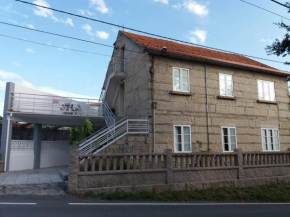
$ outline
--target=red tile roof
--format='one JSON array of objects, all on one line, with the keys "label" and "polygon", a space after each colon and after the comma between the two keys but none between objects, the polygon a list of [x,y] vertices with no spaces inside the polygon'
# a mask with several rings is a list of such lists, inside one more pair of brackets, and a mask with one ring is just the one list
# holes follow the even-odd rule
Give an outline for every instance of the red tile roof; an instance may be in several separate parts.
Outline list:
[{"label": "red tile roof", "polygon": [[210,61],[215,62],[219,62],[225,64],[234,65],[246,68],[250,68],[274,73],[284,75],[290,75],[289,72],[279,70],[246,57],[239,55],[226,53],[199,47],[191,46],[170,41],[154,38],[139,35],[127,32],[121,31],[122,33],[130,38],[138,44],[145,48],[148,52],[152,51],[161,53],[161,48],[165,46],[167,49],[166,54],[170,54],[192,58]]}]

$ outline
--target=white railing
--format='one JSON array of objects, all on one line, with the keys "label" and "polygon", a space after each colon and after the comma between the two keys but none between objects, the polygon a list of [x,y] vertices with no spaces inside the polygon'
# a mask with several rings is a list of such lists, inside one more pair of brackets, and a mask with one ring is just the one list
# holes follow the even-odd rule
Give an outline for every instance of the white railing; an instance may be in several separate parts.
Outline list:
[{"label": "white railing", "polygon": [[11,104],[10,108],[8,112],[29,113],[58,115],[77,116],[86,116],[90,117],[95,116],[103,116],[102,100],[96,99],[77,98],[71,97],[64,97],[49,95],[44,95],[21,93],[13,93],[11,96]]},{"label": "white railing", "polygon": [[105,118],[105,123],[106,121],[107,126],[113,126],[115,123],[115,116],[110,108],[106,102],[107,101],[103,101],[103,105],[102,103],[103,109],[103,114]]},{"label": "white railing", "polygon": [[80,154],[94,154],[99,152],[123,137],[128,134],[148,134],[149,132],[148,121],[147,119],[129,119],[125,118],[116,123],[114,127],[108,127],[104,128],[93,135],[87,138],[78,144],[79,146]]}]

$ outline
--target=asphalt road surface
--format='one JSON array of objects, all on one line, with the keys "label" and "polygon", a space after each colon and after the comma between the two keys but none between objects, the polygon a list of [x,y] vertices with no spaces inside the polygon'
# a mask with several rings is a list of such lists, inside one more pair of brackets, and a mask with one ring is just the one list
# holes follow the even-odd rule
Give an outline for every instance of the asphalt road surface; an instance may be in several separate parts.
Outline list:
[{"label": "asphalt road surface", "polygon": [[91,216],[98,217],[149,217],[188,217],[186,216],[195,217],[290,217],[290,203],[282,204],[284,203],[198,203],[138,203],[133,202],[131,203],[85,200],[69,196],[0,196],[0,217],[83,217]]}]

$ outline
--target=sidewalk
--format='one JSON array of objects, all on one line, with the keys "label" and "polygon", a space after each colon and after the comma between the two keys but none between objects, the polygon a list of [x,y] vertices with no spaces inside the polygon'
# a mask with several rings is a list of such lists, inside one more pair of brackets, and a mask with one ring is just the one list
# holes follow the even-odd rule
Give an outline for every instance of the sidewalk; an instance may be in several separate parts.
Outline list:
[{"label": "sidewalk", "polygon": [[61,179],[60,172],[63,171],[67,171],[67,167],[56,167],[58,168],[39,169],[31,170],[19,171],[15,171],[3,173],[0,173],[0,186],[3,185],[12,185],[31,184],[39,184],[56,183],[63,182],[62,177]]},{"label": "sidewalk", "polygon": [[42,169],[19,171],[15,171],[3,173],[0,173],[0,195],[62,195],[66,194],[66,189],[67,185],[62,179],[60,173],[63,172],[67,172],[67,167],[58,167],[56,168]]}]

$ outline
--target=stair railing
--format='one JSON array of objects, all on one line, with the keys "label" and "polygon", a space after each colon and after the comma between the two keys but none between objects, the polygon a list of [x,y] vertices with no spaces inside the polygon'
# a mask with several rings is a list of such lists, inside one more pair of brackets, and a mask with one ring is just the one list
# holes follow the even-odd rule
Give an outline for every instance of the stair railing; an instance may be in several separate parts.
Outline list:
[{"label": "stair railing", "polygon": [[128,134],[148,134],[149,132],[148,120],[146,119],[129,119],[125,118],[116,123],[116,125],[112,128],[108,127],[99,133],[92,137],[86,140],[86,144],[82,144],[80,148],[80,153],[82,154],[86,154],[97,153],[108,147],[108,146],[112,144],[123,137]]}]

